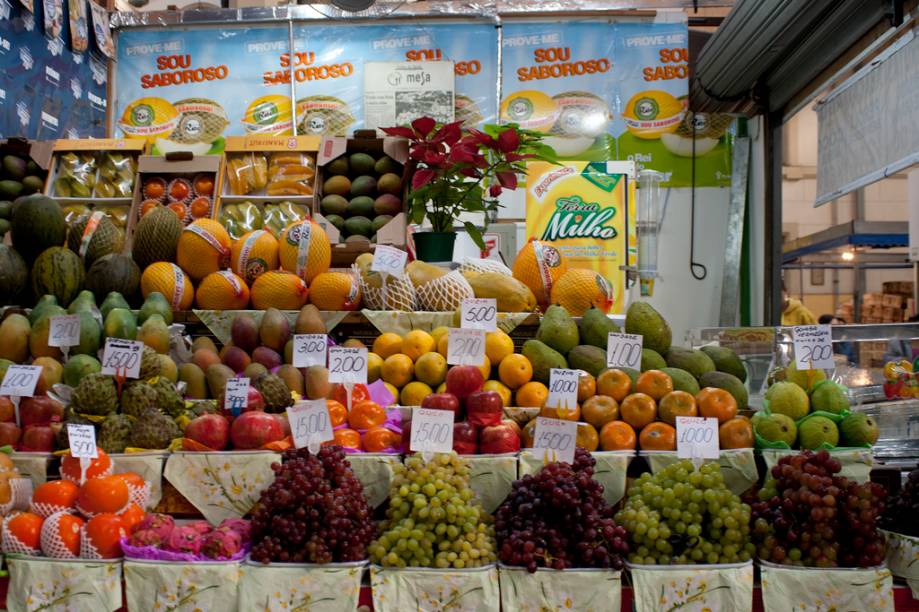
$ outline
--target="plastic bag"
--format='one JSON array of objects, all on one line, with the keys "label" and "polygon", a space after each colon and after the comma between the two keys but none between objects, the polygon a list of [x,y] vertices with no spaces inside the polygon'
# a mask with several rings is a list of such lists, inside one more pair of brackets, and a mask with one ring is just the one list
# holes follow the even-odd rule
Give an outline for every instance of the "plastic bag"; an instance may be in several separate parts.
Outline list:
[{"label": "plastic bag", "polygon": [[270,154],[268,165],[268,176],[267,193],[272,196],[285,195],[312,195],[315,176],[315,162],[311,156],[302,153],[288,152],[280,152]]},{"label": "plastic bag", "polygon": [[264,189],[267,183],[268,177],[267,159],[263,154],[250,152],[238,154],[228,154],[226,163],[228,183],[228,190],[231,195],[246,195]]}]

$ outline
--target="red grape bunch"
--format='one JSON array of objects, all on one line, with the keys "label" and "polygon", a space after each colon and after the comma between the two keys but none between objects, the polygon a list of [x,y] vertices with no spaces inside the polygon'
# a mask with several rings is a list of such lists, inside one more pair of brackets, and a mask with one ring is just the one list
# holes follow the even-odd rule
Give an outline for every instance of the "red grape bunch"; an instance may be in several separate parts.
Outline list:
[{"label": "red grape bunch", "polygon": [[528,475],[513,483],[513,489],[496,512],[495,519],[496,538],[499,546],[499,560],[508,565],[525,567],[530,572],[535,572],[539,566],[560,570],[570,568],[602,568],[623,569],[623,556],[628,554],[627,532],[613,521],[614,511],[603,498],[603,487],[592,478],[595,461],[587,451],[577,447],[574,466],[564,463],[550,463],[534,475]]},{"label": "red grape bunch", "polygon": [[917,518],[919,514],[919,468],[910,471],[907,481],[897,495],[890,500],[882,517],[882,525],[884,529],[901,534],[914,537],[919,536],[919,522]]},{"label": "red grape bunch", "polygon": [[823,449],[816,453],[809,451],[782,458],[771,470],[772,478],[759,493],[760,501],[753,504],[753,530],[760,559],[780,564],[813,567],[872,567],[884,562],[886,548],[884,539],[877,529],[879,518],[884,509],[885,490],[877,483],[856,483],[838,475],[842,464]]},{"label": "red grape bunch", "polygon": [[305,449],[292,449],[284,452],[283,463],[271,465],[276,479],[262,494],[251,524],[253,537],[252,559],[264,563],[272,562],[321,563],[359,561],[367,558],[367,547],[374,535],[374,528],[361,483],[354,475],[340,446],[324,447],[314,456]]}]

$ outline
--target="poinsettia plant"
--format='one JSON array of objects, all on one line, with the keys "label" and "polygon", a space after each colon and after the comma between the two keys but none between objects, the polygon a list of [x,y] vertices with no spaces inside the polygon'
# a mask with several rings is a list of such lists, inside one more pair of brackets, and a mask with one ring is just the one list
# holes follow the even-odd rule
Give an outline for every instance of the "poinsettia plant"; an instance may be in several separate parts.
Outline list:
[{"label": "poinsettia plant", "polygon": [[[408,126],[381,128],[387,135],[408,138],[410,158],[418,164],[413,175],[409,206],[411,221],[420,225],[427,217],[434,232],[454,232],[454,223],[461,213],[484,213],[487,224],[488,215],[499,208],[498,197],[504,190],[516,190],[519,173],[525,172],[525,163],[529,160],[555,161],[555,154],[552,148],[542,143],[543,134],[519,128],[516,124],[486,125],[483,130],[461,128],[462,121],[439,125],[432,117],[420,117]],[[470,221],[464,221],[464,228],[480,248],[485,248],[480,228]]]}]

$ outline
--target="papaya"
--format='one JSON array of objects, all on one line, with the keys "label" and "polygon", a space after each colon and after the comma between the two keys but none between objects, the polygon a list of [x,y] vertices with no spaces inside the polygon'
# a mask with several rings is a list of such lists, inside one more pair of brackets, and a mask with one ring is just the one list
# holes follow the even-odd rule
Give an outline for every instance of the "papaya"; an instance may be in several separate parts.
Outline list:
[{"label": "papaya", "polygon": [[137,322],[135,317],[131,311],[120,308],[114,308],[109,313],[105,320],[103,333],[106,338],[110,337],[131,340],[135,340],[137,335]]},{"label": "papaya", "polygon": [[536,299],[531,290],[525,285],[512,277],[503,274],[491,272],[483,273],[468,273],[464,275],[472,288],[476,298],[496,298],[498,311],[503,312],[532,312],[536,306]]}]

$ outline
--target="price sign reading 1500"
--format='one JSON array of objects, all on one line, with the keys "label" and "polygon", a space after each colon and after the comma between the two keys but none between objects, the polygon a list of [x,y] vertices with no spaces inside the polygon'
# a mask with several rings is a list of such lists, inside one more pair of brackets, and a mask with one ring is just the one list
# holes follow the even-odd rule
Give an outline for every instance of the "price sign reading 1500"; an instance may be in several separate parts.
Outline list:
[{"label": "price sign reading 1500", "polygon": [[334,435],[327,405],[325,400],[315,400],[313,401],[301,401],[287,409],[287,413],[295,446],[301,448],[311,445],[317,447],[323,442],[334,439]]},{"label": "price sign reading 1500", "polygon": [[538,452],[542,448],[544,460],[572,463],[574,459],[577,433],[577,422],[543,417],[537,417],[533,447]]},{"label": "price sign reading 1500", "polygon": [[607,367],[612,368],[621,368],[625,367],[640,370],[643,344],[643,337],[640,335],[611,332],[608,336],[607,357]]},{"label": "price sign reading 1500", "polygon": [[452,411],[435,409],[417,408],[412,411],[412,416],[410,440],[410,450],[417,452],[451,452],[453,448],[454,415]]},{"label": "price sign reading 1500", "polygon": [[368,358],[368,352],[366,348],[342,347],[330,347],[328,352],[329,364],[329,383],[344,383],[365,384],[367,380]]},{"label": "price sign reading 1500", "polygon": [[128,378],[139,378],[140,365],[144,344],[143,342],[111,338],[107,338],[104,350],[101,373],[106,375],[121,376]]}]

